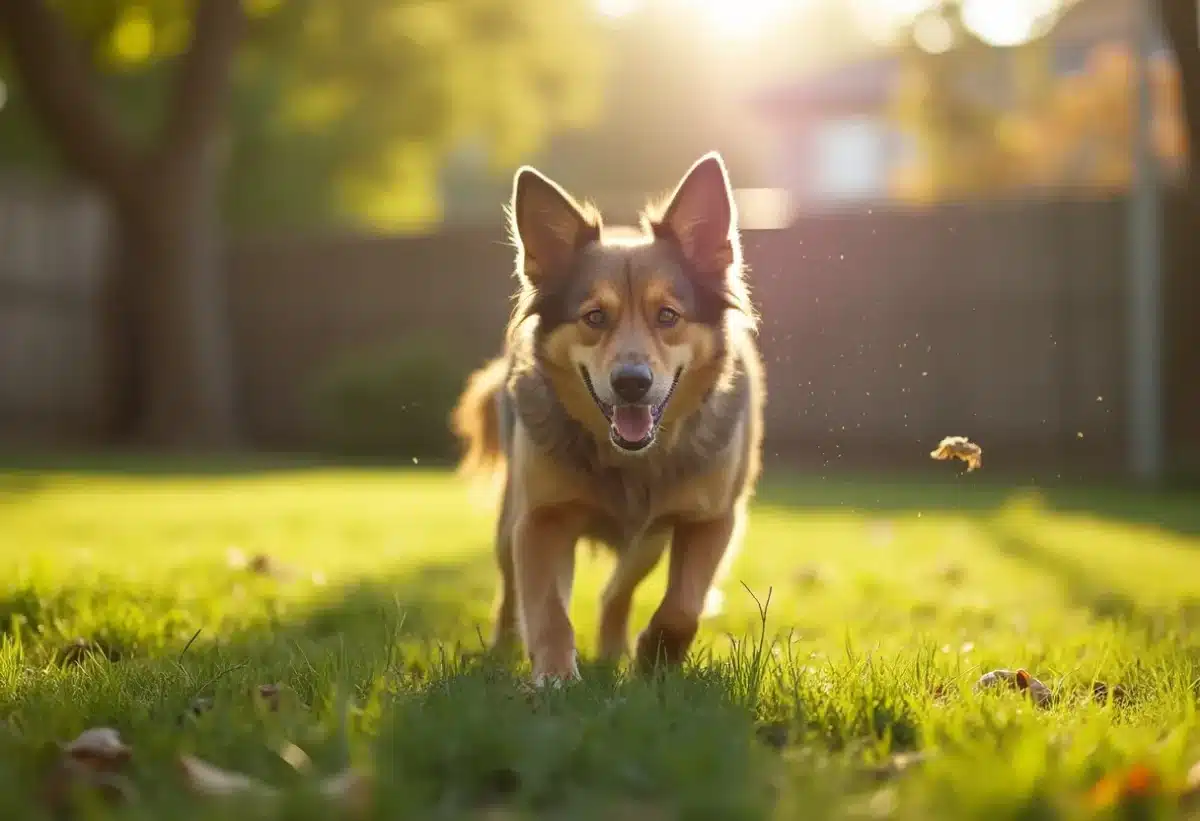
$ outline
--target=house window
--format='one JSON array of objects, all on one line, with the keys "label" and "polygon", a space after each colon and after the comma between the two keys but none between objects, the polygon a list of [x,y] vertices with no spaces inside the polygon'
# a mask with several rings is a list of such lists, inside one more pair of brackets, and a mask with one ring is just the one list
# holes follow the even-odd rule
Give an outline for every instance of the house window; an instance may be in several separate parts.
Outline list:
[{"label": "house window", "polygon": [[817,127],[815,136],[814,167],[815,193],[824,198],[848,200],[871,197],[886,190],[885,143],[885,128],[877,118],[864,115],[826,121]]}]

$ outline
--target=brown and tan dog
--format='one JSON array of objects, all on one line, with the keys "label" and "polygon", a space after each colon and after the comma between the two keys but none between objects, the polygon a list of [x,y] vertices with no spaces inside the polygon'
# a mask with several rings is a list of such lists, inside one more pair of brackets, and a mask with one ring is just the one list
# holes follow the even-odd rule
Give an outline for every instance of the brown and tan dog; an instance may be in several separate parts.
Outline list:
[{"label": "brown and tan dog", "polygon": [[638,666],[680,663],[695,637],[707,594],[734,556],[759,471],[764,384],[755,335],[756,319],[744,281],[735,210],[724,163],[712,152],[695,163],[663,206],[646,211],[640,229],[606,229],[594,209],[577,204],[564,190],[529,166],[516,172],[510,213],[520,287],[503,355],[472,374],[452,416],[452,426],[467,448],[462,467],[468,471],[503,471],[504,483],[495,543],[501,578],[494,639],[499,646],[523,640],[537,682],[578,677],[575,635],[568,613],[576,545],[582,539],[603,543],[616,552],[617,566],[603,593],[598,644],[601,657],[615,661],[625,655],[632,594],[669,549],[669,577],[664,598],[636,644]]}]

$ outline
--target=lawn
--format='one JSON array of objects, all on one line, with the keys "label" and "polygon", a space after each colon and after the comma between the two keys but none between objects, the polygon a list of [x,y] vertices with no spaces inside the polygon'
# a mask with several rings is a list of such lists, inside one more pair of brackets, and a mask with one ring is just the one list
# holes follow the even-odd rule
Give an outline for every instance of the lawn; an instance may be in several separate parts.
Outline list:
[{"label": "lawn", "polygon": [[[753,511],[747,545],[725,590],[723,610],[704,624],[691,666],[655,682],[585,666],[584,683],[539,695],[524,690],[522,674],[479,655],[491,604],[490,513],[457,478],[432,470],[121,471],[110,464],[87,469],[14,469],[0,473],[0,819],[37,818],[61,791],[60,744],[95,726],[116,728],[133,753],[121,772],[134,796],[121,818],[350,818],[346,798],[319,796],[320,779],[352,767],[369,781],[367,818],[665,819],[1181,817],[1178,788],[1200,753],[1200,497],[1142,495],[1102,489],[1019,490],[946,469],[943,481],[769,478]],[[185,754],[279,787],[278,797],[196,795],[178,765]],[[606,557],[582,555],[573,612],[585,655],[590,652]],[[981,674],[1022,667],[1050,688],[1053,700],[1040,706],[1018,690],[975,691]],[[635,619],[646,620],[663,585],[660,572],[641,590]]]}]

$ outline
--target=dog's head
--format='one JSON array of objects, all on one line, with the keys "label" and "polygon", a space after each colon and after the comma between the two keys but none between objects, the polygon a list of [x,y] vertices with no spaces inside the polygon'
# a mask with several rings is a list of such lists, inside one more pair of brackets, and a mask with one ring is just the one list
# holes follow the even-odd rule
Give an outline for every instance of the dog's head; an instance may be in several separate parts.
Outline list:
[{"label": "dog's head", "polygon": [[607,440],[623,454],[641,453],[657,441],[662,425],[692,413],[721,376],[725,360],[726,311],[731,308],[749,318],[751,313],[742,277],[736,214],[725,167],[719,155],[711,152],[693,165],[663,206],[644,213],[641,230],[606,231],[596,210],[578,204],[562,188],[529,166],[519,169],[514,180],[511,217],[522,289],[513,327],[536,316],[535,353],[568,413],[600,439]]}]

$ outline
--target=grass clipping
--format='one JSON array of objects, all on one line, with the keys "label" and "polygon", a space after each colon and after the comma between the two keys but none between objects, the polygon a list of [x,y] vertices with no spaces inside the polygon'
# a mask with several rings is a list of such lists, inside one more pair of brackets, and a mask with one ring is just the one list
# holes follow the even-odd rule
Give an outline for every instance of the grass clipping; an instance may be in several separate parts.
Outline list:
[{"label": "grass clipping", "polygon": [[960,459],[966,463],[968,473],[982,467],[982,448],[977,444],[962,436],[949,436],[942,439],[937,448],[930,453],[931,458],[938,460],[946,460],[954,458]]}]

